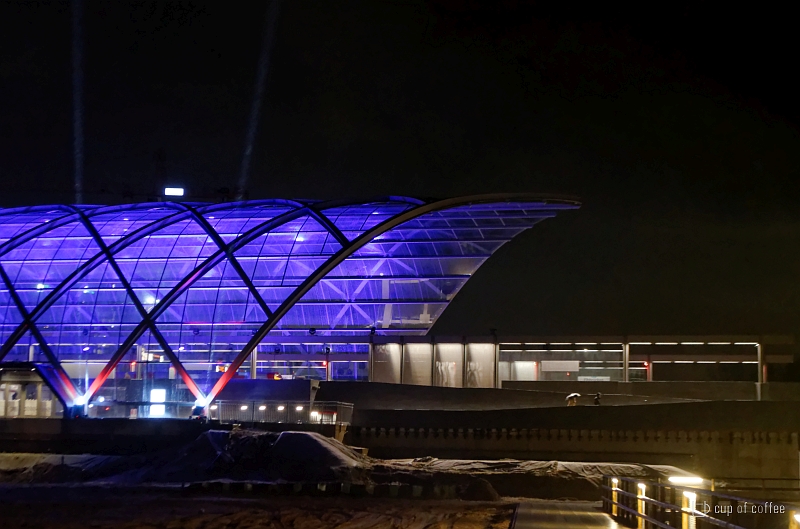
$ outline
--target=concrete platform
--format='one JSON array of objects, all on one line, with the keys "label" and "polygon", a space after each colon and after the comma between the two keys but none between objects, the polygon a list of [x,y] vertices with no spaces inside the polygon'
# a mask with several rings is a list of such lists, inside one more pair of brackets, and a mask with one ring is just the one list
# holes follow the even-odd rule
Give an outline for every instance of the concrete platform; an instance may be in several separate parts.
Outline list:
[{"label": "concrete platform", "polygon": [[600,502],[566,501],[528,501],[520,503],[510,529],[623,529],[623,526],[619,525],[606,514],[600,511]]}]

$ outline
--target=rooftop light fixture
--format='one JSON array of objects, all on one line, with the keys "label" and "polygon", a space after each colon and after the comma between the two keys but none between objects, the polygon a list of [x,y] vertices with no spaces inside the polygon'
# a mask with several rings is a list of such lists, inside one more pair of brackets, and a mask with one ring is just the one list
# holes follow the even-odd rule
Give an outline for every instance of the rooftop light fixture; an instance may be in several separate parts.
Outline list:
[{"label": "rooftop light fixture", "polygon": [[703,483],[703,478],[695,476],[670,476],[667,480],[671,483],[679,485],[698,485]]},{"label": "rooftop light fixture", "polygon": [[180,187],[165,187],[164,190],[164,195],[167,196],[176,196],[180,197],[184,196],[185,192],[184,188]]}]

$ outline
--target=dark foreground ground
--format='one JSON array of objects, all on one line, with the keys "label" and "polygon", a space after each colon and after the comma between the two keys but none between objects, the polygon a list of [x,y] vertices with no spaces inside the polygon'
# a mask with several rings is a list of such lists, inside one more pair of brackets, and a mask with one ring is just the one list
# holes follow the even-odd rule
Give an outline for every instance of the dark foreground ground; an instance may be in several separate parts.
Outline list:
[{"label": "dark foreground ground", "polygon": [[39,487],[6,487],[0,488],[0,520],[5,528],[70,529],[91,529],[114,528],[139,529],[323,529],[331,528],[348,529],[386,528],[409,529],[508,529],[516,503],[511,501],[486,502],[438,501],[363,498],[322,498],[306,497],[240,498],[217,495],[188,495],[179,490],[156,491],[133,488],[102,488],[61,486]]}]

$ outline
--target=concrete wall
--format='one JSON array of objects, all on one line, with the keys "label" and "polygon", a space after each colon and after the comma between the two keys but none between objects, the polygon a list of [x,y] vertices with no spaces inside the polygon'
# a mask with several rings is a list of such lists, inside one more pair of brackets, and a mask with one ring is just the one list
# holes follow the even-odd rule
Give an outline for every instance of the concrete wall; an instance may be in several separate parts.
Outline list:
[{"label": "concrete wall", "polygon": [[[578,392],[585,396],[599,392],[606,396],[625,395],[645,397],[710,400],[757,400],[757,387],[755,383],[749,382],[689,382],[681,381],[659,382],[582,382],[560,381],[502,381],[503,389],[544,391],[561,393],[565,395],[572,392]],[[792,384],[797,387],[797,391],[800,395],[800,384]]]},{"label": "concrete wall", "polygon": [[490,459],[513,458],[517,459],[603,462],[620,462],[673,465],[706,477],[765,477],[798,478],[798,434],[786,432],[647,430],[506,429],[459,428],[455,429],[431,428],[373,428],[351,427],[345,438],[350,444],[368,448],[370,456],[388,458],[409,458],[426,456],[461,459]]},{"label": "concrete wall", "polygon": [[544,428],[553,429],[642,430],[720,430],[783,431],[800,432],[800,416],[797,412],[797,402],[716,401],[712,402],[688,402],[642,406],[587,406],[492,410],[361,410],[352,423],[356,426],[394,428]]},{"label": "concrete wall", "polygon": [[195,439],[207,426],[195,421],[176,419],[139,419],[135,420],[121,419],[89,419],[67,420],[27,418],[23,419],[0,419],[0,452],[22,451],[27,452],[80,453],[114,454],[123,455],[137,453],[185,444]]}]

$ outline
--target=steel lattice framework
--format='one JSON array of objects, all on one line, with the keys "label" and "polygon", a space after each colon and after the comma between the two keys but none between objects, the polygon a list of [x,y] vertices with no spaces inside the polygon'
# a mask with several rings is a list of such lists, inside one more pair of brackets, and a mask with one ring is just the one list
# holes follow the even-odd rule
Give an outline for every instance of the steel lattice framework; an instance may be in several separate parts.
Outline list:
[{"label": "steel lattice framework", "polygon": [[[576,200],[528,194],[492,194],[441,200],[387,197],[363,201],[327,201],[262,200],[217,204],[159,202],[114,206],[41,206],[0,210],[0,361],[21,360],[50,365],[64,402],[89,399],[121,361],[137,362],[140,350],[159,350],[197,400],[213,399],[268,333],[362,334],[371,332],[425,334],[472,273],[500,246],[543,219],[579,206]],[[65,364],[103,361],[103,369],[80,389],[64,368]],[[230,367],[219,374],[188,372],[187,365],[210,356]]]}]

